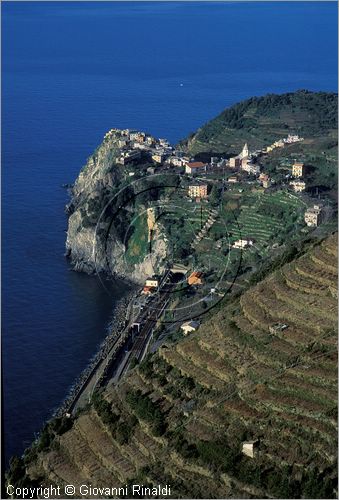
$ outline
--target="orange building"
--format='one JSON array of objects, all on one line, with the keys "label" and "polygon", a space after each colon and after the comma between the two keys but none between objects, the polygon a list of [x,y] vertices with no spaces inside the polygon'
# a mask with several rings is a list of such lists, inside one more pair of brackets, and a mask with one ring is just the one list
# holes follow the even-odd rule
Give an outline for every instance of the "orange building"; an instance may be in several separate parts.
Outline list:
[{"label": "orange building", "polygon": [[200,272],[194,271],[188,278],[188,284],[191,285],[202,285],[203,282],[202,277],[203,276],[202,272]]}]

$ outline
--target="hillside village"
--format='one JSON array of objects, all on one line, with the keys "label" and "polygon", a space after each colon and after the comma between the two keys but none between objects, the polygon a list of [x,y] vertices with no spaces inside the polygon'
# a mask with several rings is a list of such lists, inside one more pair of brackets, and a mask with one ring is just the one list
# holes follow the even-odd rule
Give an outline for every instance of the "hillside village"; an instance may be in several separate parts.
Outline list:
[{"label": "hillside village", "polygon": [[[296,143],[303,142],[304,138],[290,134],[286,138],[282,138],[264,148],[250,151],[247,142],[239,154],[228,159],[212,155],[209,161],[201,161],[172,146],[166,139],[158,139],[147,133],[140,131],[127,129],[123,130],[112,128],[104,135],[104,141],[114,140],[118,147],[116,163],[128,167],[128,176],[133,177],[137,172],[138,164],[150,163],[145,175],[163,172],[174,172],[180,175],[189,175],[193,177],[187,187],[187,196],[198,201],[208,198],[211,185],[218,181],[220,186],[224,189],[233,189],[232,185],[237,185],[240,191],[243,183],[259,186],[266,190],[276,191],[283,189],[289,192],[299,194],[304,193],[307,189],[307,166],[301,161],[295,161],[288,166],[284,181],[279,181],[265,172],[261,163],[261,159],[267,159],[272,151],[285,148]],[[310,205],[311,199],[306,199],[309,205],[305,211],[304,218],[305,224],[309,227],[317,227],[325,217],[325,211],[322,202],[317,201]]]},{"label": "hillside village", "polygon": [[[189,153],[190,147],[172,146],[168,141],[137,130],[110,129],[81,172],[74,187],[70,207],[71,251],[81,263],[91,258],[93,236],[98,238],[98,247],[114,276],[118,264],[125,265],[127,279],[139,265],[140,279],[116,327],[81,378],[72,395],[20,460],[13,462],[7,478],[14,483],[51,482],[56,485],[112,482],[117,485],[141,483],[157,485],[160,477],[171,485],[174,498],[337,498],[337,237],[333,193],[322,188],[318,180],[326,176],[326,161],[332,162],[332,139],[316,136],[317,153],[307,148],[313,139],[300,127],[298,136],[290,126],[290,134],[279,133],[264,146],[251,149],[253,137],[241,128],[241,142],[228,141],[227,153]],[[163,260],[157,260],[154,241],[163,243]],[[228,127],[219,127],[217,137],[230,133]]]},{"label": "hillside village", "polygon": [[[238,154],[225,158],[219,155],[202,160],[201,155],[192,156],[173,146],[165,139],[158,139],[144,132],[130,129],[122,130],[113,128],[104,136],[104,142],[114,148],[115,162],[125,172],[125,180],[151,178],[155,175],[175,174],[179,180],[181,189],[179,193],[172,194],[172,201],[178,207],[172,215],[169,209],[162,217],[161,226],[164,233],[167,224],[166,242],[170,238],[176,246],[176,257],[185,267],[183,273],[187,289],[182,300],[189,304],[191,317],[202,312],[201,306],[214,303],[218,293],[222,296],[226,293],[235,275],[234,269],[238,269],[237,287],[241,287],[238,265],[242,261],[242,272],[247,269],[253,271],[258,263],[267,261],[278,249],[303,234],[316,229],[328,220],[331,210],[327,200],[317,198],[307,193],[308,167],[300,157],[292,160],[285,168],[284,175],[266,172],[264,167],[273,152],[286,151],[290,147],[305,140],[297,134],[290,134],[263,148],[251,151],[246,143]],[[154,269],[154,275],[147,277],[141,290],[141,298],[137,298],[136,307],[143,308],[159,290],[160,269]],[[145,244],[150,241],[156,227],[155,207],[148,207],[148,231],[141,227],[135,233],[128,247],[138,248],[146,230],[148,234]],[[174,313],[184,335],[199,328],[199,323],[179,312]],[[171,308],[177,307],[174,300]],[[127,248],[127,260],[130,252]]]}]

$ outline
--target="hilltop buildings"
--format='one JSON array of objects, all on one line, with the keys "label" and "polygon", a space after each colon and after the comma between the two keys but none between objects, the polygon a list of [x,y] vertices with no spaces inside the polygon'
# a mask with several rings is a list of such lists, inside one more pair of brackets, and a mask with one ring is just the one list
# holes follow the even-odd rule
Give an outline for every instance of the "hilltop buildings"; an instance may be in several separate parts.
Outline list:
[{"label": "hilltop buildings", "polygon": [[229,159],[229,168],[239,168],[243,171],[253,175],[258,175],[260,172],[260,168],[259,164],[255,163],[255,156],[249,154],[249,149],[247,143],[246,143],[241,151],[238,156]]},{"label": "hilltop buildings", "polygon": [[122,152],[122,153],[118,161],[120,163],[123,165],[125,165],[136,160],[140,159],[141,155],[141,152],[138,150],[129,150]]},{"label": "hilltop buildings", "polygon": [[165,159],[166,157],[165,153],[162,151],[155,151],[152,155],[152,157],[151,157],[154,162],[157,163],[161,164]]}]

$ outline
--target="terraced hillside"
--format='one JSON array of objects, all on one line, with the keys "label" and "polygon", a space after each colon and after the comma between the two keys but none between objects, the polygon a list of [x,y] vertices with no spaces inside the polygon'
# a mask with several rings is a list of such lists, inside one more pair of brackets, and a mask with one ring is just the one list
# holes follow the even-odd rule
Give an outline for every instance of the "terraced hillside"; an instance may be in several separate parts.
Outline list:
[{"label": "terraced hillside", "polygon": [[[128,482],[171,484],[172,497],[204,498],[335,498],[337,441],[336,423],[337,391],[337,336],[336,332],[337,248],[336,235],[332,235],[302,256],[281,268],[210,318],[197,332],[173,345],[162,347],[158,353],[149,357],[124,380],[119,387],[109,387],[103,394],[95,396],[93,405],[76,419],[71,430],[56,438],[48,451],[39,452],[37,457],[28,461],[27,471],[31,479],[43,476],[57,484],[123,485]],[[254,459],[241,454],[242,441],[256,440],[259,448]]]},{"label": "terraced hillside", "polygon": [[228,230],[231,235],[231,242],[243,237],[249,237],[254,239],[257,246],[261,247],[267,243],[269,239],[283,234],[288,226],[295,228],[297,223],[302,221],[305,208],[305,203],[293,194],[282,191],[279,191],[271,194],[251,195],[246,197],[240,208],[240,213],[236,221],[228,225]]},{"label": "terraced hillside", "polygon": [[286,136],[290,132],[297,133],[305,138],[330,136],[336,139],[338,98],[336,93],[312,92],[305,90],[300,90],[295,92],[278,95],[274,94],[269,94],[262,97],[254,97],[236,104],[225,110],[216,117],[197,130],[197,132],[181,143],[182,147],[187,148],[191,153],[196,154],[202,152],[238,153],[246,141],[251,149],[261,148],[274,141]]}]

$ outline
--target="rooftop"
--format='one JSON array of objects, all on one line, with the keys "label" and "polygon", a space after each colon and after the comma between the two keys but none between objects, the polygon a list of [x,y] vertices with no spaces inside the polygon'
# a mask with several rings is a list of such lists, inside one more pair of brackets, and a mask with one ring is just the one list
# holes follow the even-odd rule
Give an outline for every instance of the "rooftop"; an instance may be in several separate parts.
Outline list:
[{"label": "rooftop", "polygon": [[193,277],[199,278],[203,276],[201,275],[204,273],[197,271],[195,271],[191,273],[190,278]]},{"label": "rooftop", "polygon": [[190,168],[201,168],[206,166],[206,163],[200,162],[192,162],[188,163],[188,165]]},{"label": "rooftop", "polygon": [[181,328],[190,327],[196,329],[199,327],[200,323],[197,321],[191,320],[186,322],[181,325]]}]

